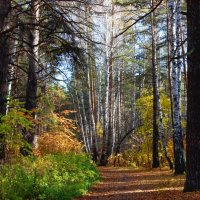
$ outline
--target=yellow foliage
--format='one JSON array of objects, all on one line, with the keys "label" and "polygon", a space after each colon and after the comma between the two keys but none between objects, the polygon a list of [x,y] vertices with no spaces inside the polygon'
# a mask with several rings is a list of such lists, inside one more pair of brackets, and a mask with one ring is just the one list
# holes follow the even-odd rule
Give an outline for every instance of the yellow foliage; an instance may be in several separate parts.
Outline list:
[{"label": "yellow foliage", "polygon": [[55,154],[60,153],[66,153],[70,151],[77,152],[81,152],[82,148],[82,144],[76,139],[75,134],[74,134],[77,128],[73,119],[69,119],[68,115],[74,112],[74,111],[69,110],[65,110],[60,113],[61,114],[52,112],[48,115],[52,123],[48,123],[48,131],[45,132],[38,136],[37,148],[34,149],[34,154],[37,155]]},{"label": "yellow foliage", "polygon": [[116,156],[112,155],[110,156],[108,160],[108,164],[112,166],[125,166],[123,167],[128,166],[129,166],[128,163],[128,161],[124,159],[122,154],[117,154]]},{"label": "yellow foliage", "polygon": [[47,132],[49,133],[45,133],[38,137],[38,146],[35,150],[34,148],[34,154],[37,155],[55,154],[58,153],[66,153],[70,151],[77,152],[77,153],[81,152],[82,146],[82,144],[72,136],[66,135],[66,133],[58,132],[53,132],[55,133]]},{"label": "yellow foliage", "polygon": [[102,137],[103,135],[103,128],[101,123],[97,123],[96,127],[97,133],[98,136]]},{"label": "yellow foliage", "polygon": [[78,128],[75,125],[75,123],[73,119],[68,119],[70,118],[66,117],[67,115],[74,112],[75,111],[65,110],[60,114],[56,113],[54,113],[52,114],[52,118],[54,118],[55,122],[56,122],[54,127],[52,128],[55,129],[57,131],[65,132],[69,134],[72,134],[73,136],[73,131],[74,131]]}]

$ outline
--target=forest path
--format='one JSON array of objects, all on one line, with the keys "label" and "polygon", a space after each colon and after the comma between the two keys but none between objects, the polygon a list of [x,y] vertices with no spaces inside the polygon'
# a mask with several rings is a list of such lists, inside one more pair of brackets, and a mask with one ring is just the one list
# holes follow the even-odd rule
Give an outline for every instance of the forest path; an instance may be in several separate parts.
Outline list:
[{"label": "forest path", "polygon": [[101,174],[102,178],[101,183],[94,185],[89,193],[82,197],[77,198],[77,200],[112,200],[145,200],[153,199],[156,200],[187,200],[196,199],[200,200],[200,192],[186,193],[182,193],[185,177],[186,176],[174,176],[172,172],[166,170],[162,171],[157,170],[147,171],[139,171],[123,168],[104,167],[100,167],[99,170]]}]

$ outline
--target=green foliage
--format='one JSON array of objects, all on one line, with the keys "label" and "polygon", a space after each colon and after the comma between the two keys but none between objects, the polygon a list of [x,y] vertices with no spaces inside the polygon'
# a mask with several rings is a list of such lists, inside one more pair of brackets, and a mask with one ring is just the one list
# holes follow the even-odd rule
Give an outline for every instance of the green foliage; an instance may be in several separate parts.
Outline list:
[{"label": "green foliage", "polygon": [[[117,5],[124,6],[129,6],[131,5],[136,7],[137,8],[142,9],[142,8],[144,9],[144,8],[149,2],[146,0],[115,0],[115,2],[113,2]],[[146,10],[145,8],[146,12],[149,10],[147,8]]]},{"label": "green foliage", "polygon": [[19,156],[19,152],[21,147],[28,148],[28,144],[27,143],[23,138],[21,133],[23,129],[30,130],[34,122],[31,116],[31,112],[21,107],[22,103],[21,102],[11,101],[10,104],[11,108],[6,116],[2,116],[1,118],[0,129],[0,134],[4,136],[0,138],[4,141],[0,142],[4,145],[5,161],[9,161]]},{"label": "green foliage", "polygon": [[77,155],[72,153],[69,153],[65,155],[49,155],[42,157],[30,157],[22,158],[15,164],[11,165],[6,165],[2,166],[0,174],[0,199],[7,200],[5,199],[14,200],[22,200],[26,199],[33,200],[46,200],[61,200],[72,199],[72,198],[83,194],[87,191],[91,184],[99,179],[99,176],[96,168],[89,157],[84,154]]},{"label": "green foliage", "polygon": [[[72,124],[74,124],[74,121],[69,119],[73,119],[74,117],[73,111],[66,109],[70,107],[69,105],[68,98],[68,97],[63,88],[57,85],[52,85],[47,87],[45,95],[41,97],[39,101],[38,102],[37,116],[39,125],[41,126],[45,126],[49,131],[57,131],[63,127],[65,127],[65,131],[70,132],[70,131],[74,132],[74,128],[72,128]],[[65,120],[65,125],[64,123]],[[66,125],[67,122],[67,127]],[[70,128],[69,126],[70,123]]]}]

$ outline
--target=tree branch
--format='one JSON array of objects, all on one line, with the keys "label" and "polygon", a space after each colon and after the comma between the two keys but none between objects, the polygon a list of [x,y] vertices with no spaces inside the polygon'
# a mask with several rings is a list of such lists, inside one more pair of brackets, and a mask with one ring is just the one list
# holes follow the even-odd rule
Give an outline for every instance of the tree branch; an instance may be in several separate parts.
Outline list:
[{"label": "tree branch", "polygon": [[142,16],[138,19],[135,21],[124,30],[115,36],[114,38],[116,38],[123,34],[127,31],[134,25],[149,15],[157,9],[162,2],[164,0],[160,0],[160,2],[151,10],[149,10],[151,11]]}]

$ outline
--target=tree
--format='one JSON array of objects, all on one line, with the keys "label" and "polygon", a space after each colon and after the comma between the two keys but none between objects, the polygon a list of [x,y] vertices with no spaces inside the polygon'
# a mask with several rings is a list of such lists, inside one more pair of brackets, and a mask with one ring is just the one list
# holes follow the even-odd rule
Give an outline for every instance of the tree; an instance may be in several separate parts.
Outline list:
[{"label": "tree", "polygon": [[186,141],[187,149],[186,156],[187,160],[186,165],[186,179],[184,191],[195,191],[200,190],[200,158],[199,154],[200,150],[200,118],[199,120],[200,112],[200,77],[200,58],[199,54],[200,50],[200,42],[199,38],[200,34],[200,1],[196,0],[191,1],[187,0],[187,17],[188,39],[188,92],[187,121],[187,132]]},{"label": "tree", "polygon": [[[159,138],[159,109],[158,105],[159,99],[158,82],[157,64],[156,51],[156,40],[157,36],[156,31],[156,23],[155,12],[153,12],[151,16],[151,23],[152,41],[152,77],[153,95],[153,138],[152,157],[153,155],[152,162],[152,167],[155,168],[160,167],[158,150]],[[152,7],[154,7],[154,0],[152,0]]]},{"label": "tree", "polygon": [[[181,2],[182,1],[178,0],[176,4],[172,0],[168,0],[168,4],[170,15],[170,21],[169,19],[170,25],[169,35],[170,45],[170,58],[172,61],[172,88],[173,110],[173,114],[174,142],[174,150],[175,170],[175,174],[183,174],[185,170],[184,145],[183,147],[183,137],[181,121],[181,115],[180,106],[181,98],[180,94],[181,82],[181,61],[180,57],[181,51],[181,43],[180,45],[181,37],[180,33],[181,27]],[[175,12],[176,14],[176,24],[175,21]],[[175,60],[176,55],[177,59]],[[176,26],[176,30],[175,32],[175,28]]]},{"label": "tree", "polygon": [[[113,146],[112,148],[113,142],[113,133],[112,131],[113,127],[113,123],[112,118],[113,112],[112,108],[113,108],[112,102],[113,104],[113,55],[114,35],[113,33],[114,29],[114,4],[113,0],[109,0],[108,2],[105,2],[109,5],[111,5],[110,12],[106,14],[106,32],[107,30],[106,39],[106,46],[107,44],[106,51],[106,93],[105,104],[104,125],[103,137],[102,146],[102,151],[100,163],[101,165],[105,165],[108,163],[108,159],[112,152]],[[107,28],[110,27],[110,29]]]},{"label": "tree", "polygon": [[[32,0],[31,2],[31,6],[30,23],[33,24],[30,29],[28,33],[28,77],[26,91],[26,99],[25,108],[28,110],[33,112],[33,118],[35,118],[35,110],[37,106],[36,100],[37,96],[37,91],[38,87],[37,82],[37,76],[36,72],[38,68],[38,64],[39,60],[38,58],[39,54],[39,32],[38,27],[34,25],[37,24],[39,20],[39,16],[40,8],[39,10],[40,5],[40,1],[36,0]],[[35,136],[37,134],[30,133],[26,131],[25,132],[25,137],[28,142],[32,145],[33,145]]]},{"label": "tree", "polygon": [[[9,48],[10,50],[9,41],[9,34],[4,32],[5,30],[6,32],[6,28],[8,21],[9,13],[11,4],[10,0],[0,0],[0,120],[1,122],[1,117],[6,115],[7,105],[8,85],[9,73],[8,75],[9,61]],[[3,159],[5,155],[4,152],[4,136],[5,135],[1,134],[0,139],[1,139],[0,144],[1,145],[0,150],[0,159]]]},{"label": "tree", "polygon": [[1,0],[0,3],[0,53],[1,51],[0,56],[0,115],[5,115],[6,113],[7,98],[8,88],[8,77],[9,57],[9,36],[6,32],[6,27],[8,23],[8,17],[10,9],[10,0]]}]

